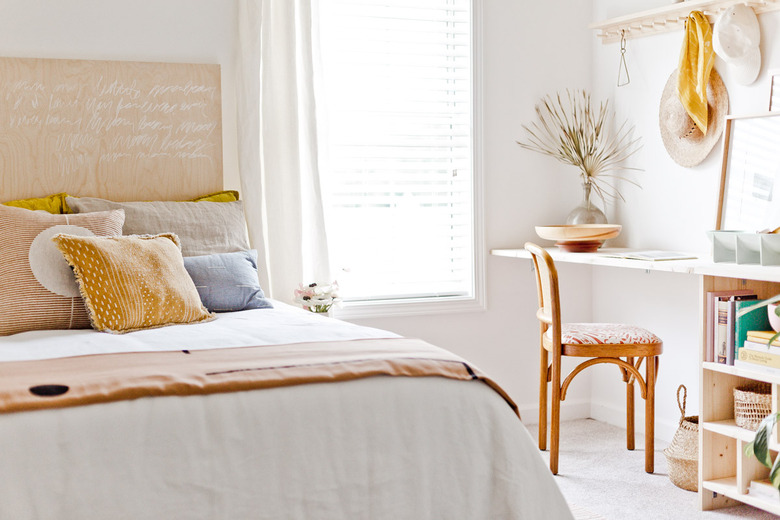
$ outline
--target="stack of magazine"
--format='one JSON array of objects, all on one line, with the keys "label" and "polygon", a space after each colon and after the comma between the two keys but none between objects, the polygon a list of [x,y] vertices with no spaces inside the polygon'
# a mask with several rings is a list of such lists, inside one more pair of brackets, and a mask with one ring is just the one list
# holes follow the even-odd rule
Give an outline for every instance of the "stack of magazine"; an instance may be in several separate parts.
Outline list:
[{"label": "stack of magazine", "polygon": [[773,341],[771,345],[768,344],[769,340],[776,334],[773,330],[754,330],[748,332],[745,340],[737,355],[734,365],[746,368],[755,369],[777,373],[780,369],[780,339]]}]

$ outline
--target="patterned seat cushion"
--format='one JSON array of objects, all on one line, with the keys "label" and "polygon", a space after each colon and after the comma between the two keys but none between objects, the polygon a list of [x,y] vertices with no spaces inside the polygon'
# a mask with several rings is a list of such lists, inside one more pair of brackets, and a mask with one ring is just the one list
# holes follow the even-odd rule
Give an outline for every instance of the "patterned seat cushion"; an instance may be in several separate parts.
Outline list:
[{"label": "patterned seat cushion", "polygon": [[[650,331],[637,326],[621,324],[603,323],[572,323],[568,324],[562,324],[561,329],[562,343],[572,345],[596,345],[613,344],[617,345],[636,344],[646,344],[661,343],[661,339]],[[547,330],[549,335],[552,330]]]}]

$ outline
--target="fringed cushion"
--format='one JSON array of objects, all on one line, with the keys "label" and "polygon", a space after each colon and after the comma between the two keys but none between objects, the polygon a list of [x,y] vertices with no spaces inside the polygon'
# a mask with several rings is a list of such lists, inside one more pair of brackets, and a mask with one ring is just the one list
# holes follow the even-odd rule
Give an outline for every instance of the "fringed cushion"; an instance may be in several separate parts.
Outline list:
[{"label": "fringed cushion", "polygon": [[606,323],[572,323],[570,324],[562,324],[561,329],[562,343],[572,345],[637,344],[646,344],[661,343],[661,339],[651,332],[643,328],[631,325]]},{"label": "fringed cushion", "polygon": [[62,234],[55,235],[52,239],[73,269],[93,327],[100,331],[121,333],[173,324],[192,323],[211,320],[215,317],[203,306],[195,285],[185,269],[177,237],[171,233],[149,236],[85,237]]}]

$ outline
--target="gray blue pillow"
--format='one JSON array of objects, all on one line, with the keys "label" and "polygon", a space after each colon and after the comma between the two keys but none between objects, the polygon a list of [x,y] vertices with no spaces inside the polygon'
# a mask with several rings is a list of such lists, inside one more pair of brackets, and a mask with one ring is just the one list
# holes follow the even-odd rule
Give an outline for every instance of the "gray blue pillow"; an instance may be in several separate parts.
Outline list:
[{"label": "gray blue pillow", "polygon": [[256,249],[236,252],[188,257],[184,257],[184,265],[195,285],[203,303],[210,312],[227,312],[251,309],[273,308],[271,302],[265,298],[264,293],[259,284],[257,272],[257,254]]}]

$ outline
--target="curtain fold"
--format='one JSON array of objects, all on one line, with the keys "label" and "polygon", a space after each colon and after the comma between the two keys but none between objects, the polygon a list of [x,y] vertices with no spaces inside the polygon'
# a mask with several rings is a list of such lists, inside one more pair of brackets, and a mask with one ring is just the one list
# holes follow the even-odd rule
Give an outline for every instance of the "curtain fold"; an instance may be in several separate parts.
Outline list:
[{"label": "curtain fold", "polygon": [[289,302],[299,282],[329,281],[330,271],[319,175],[314,68],[316,39],[313,35],[312,0],[239,0],[236,92],[240,178],[251,242],[258,251],[261,284],[273,298]]}]

